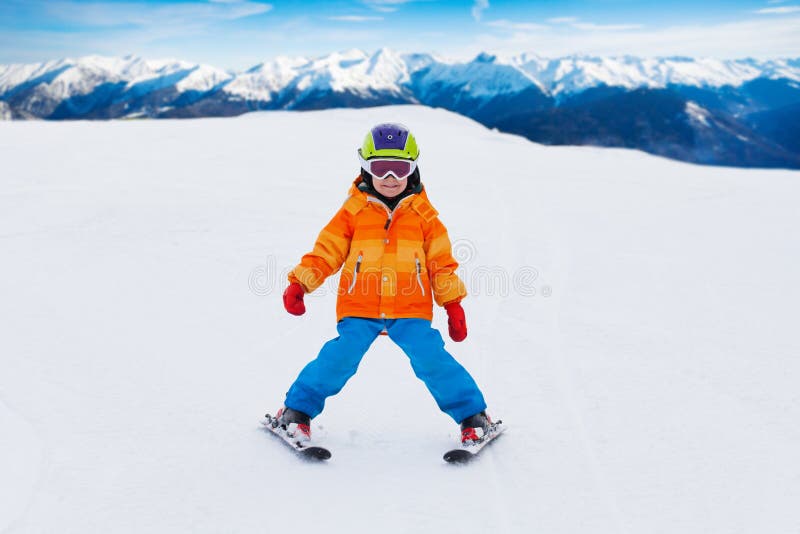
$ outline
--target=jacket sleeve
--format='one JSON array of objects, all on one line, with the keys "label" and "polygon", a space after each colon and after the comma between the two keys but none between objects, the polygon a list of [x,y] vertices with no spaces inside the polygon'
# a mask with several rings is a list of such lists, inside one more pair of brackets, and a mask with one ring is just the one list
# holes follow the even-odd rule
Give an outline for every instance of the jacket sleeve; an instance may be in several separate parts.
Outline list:
[{"label": "jacket sleeve", "polygon": [[289,273],[288,278],[290,283],[296,282],[301,284],[305,291],[310,293],[322,285],[326,278],[339,270],[348,255],[353,232],[352,213],[343,207],[323,229],[320,233],[311,252],[304,255],[298,265]]},{"label": "jacket sleeve", "polygon": [[435,302],[440,306],[463,299],[467,294],[465,285],[455,272],[459,264],[453,256],[451,243],[445,227],[437,216],[425,225],[425,235],[424,250],[426,258],[426,266]]}]

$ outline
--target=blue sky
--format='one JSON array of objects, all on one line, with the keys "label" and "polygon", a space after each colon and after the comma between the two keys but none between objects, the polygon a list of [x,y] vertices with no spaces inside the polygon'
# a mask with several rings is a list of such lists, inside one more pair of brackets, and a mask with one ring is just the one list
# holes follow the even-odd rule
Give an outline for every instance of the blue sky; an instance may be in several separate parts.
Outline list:
[{"label": "blue sky", "polygon": [[94,54],[117,56],[132,54],[150,58],[178,58],[239,70],[279,55],[318,55],[357,47],[368,52],[384,47],[404,52],[433,52],[456,58],[468,58],[482,51],[510,54],[532,52],[549,58],[572,54],[661,56],[674,55],[737,58],[800,57],[800,0],[681,0],[669,2],[641,2],[626,0],[523,1],[479,0],[449,1],[421,0],[341,0],[325,1],[197,0],[121,1],[99,0],[0,0],[0,63],[22,63]]}]

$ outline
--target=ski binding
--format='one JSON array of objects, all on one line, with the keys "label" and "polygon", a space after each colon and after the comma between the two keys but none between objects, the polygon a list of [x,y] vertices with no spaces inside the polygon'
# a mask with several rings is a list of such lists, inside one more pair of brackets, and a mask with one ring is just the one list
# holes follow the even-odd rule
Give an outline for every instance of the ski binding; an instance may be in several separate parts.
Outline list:
[{"label": "ski binding", "polygon": [[295,440],[294,436],[289,434],[284,426],[280,425],[277,418],[267,413],[261,422],[262,426],[271,433],[278,437],[298,454],[303,458],[317,460],[328,460],[331,456],[331,452],[327,449],[323,447],[312,445],[306,441]]},{"label": "ski binding", "polygon": [[489,432],[478,440],[465,444],[458,448],[452,449],[444,454],[443,459],[449,463],[465,463],[470,461],[476,457],[482,449],[503,433],[506,429],[501,420],[491,424]]}]

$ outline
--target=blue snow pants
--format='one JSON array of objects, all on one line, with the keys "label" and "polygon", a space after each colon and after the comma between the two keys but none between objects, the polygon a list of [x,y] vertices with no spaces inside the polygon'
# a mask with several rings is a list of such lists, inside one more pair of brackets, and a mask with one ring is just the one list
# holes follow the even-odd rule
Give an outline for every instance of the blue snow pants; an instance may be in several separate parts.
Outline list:
[{"label": "blue snow pants", "polygon": [[445,349],[441,334],[426,319],[374,319],[347,317],[337,323],[339,336],[327,342],[321,349],[317,358],[305,366],[287,393],[285,406],[305,413],[313,418],[322,412],[327,397],[337,394],[355,373],[365,353],[380,333],[385,329],[389,336],[408,356],[415,375],[424,382],[441,410],[458,422],[485,409],[486,405],[482,394],[472,377]]}]

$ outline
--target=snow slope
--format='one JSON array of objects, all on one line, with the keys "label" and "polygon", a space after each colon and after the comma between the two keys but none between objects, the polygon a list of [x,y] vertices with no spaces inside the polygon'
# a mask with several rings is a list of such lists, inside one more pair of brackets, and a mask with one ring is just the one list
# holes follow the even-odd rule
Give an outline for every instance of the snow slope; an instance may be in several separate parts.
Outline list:
[{"label": "snow slope", "polygon": [[[0,429],[0,532],[305,532],[788,533],[800,530],[800,426],[800,348],[794,314],[800,293],[797,275],[800,173],[691,166],[631,151],[587,148],[548,148],[491,131],[459,115],[418,106],[298,113],[255,113],[228,120],[0,123]],[[468,468],[445,465],[440,455],[457,440],[457,427],[437,410],[423,385],[415,379],[403,354],[385,338],[377,340],[352,381],[315,422],[314,433],[335,452],[329,464],[303,464],[256,424],[262,413],[276,409],[295,374],[334,333],[334,292],[323,289],[307,298],[308,314],[297,319],[282,310],[283,275],[310,247],[318,231],[340,205],[356,170],[355,149],[369,125],[390,118],[412,126],[422,147],[422,177],[451,234],[471,296],[465,303],[470,337],[462,344],[447,343],[484,389],[492,414],[506,420],[510,431]],[[338,131],[309,158],[303,140],[317,131]],[[438,310],[434,324],[447,328]]]}]

